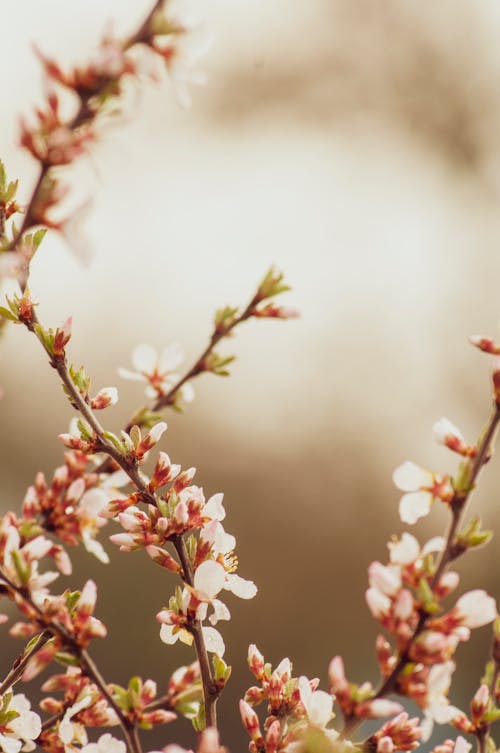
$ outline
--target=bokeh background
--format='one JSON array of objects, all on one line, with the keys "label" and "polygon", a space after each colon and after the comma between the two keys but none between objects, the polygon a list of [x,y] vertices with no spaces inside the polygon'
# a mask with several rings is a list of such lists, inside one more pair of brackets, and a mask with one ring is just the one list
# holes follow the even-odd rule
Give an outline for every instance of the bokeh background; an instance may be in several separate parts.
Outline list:
[{"label": "bokeh background", "polygon": [[[228,599],[234,619],[222,628],[234,677],[220,705],[223,740],[236,753],[248,745],[239,723],[235,702],[251,682],[245,660],[248,643],[255,642],[272,663],[291,656],[297,672],[320,677],[324,687],[329,658],[341,652],[352,680],[377,679],[372,647],[378,629],[365,608],[366,566],[374,559],[384,560],[389,535],[402,532],[391,471],[407,457],[434,469],[453,470],[455,459],[432,442],[431,423],[445,414],[473,441],[489,412],[488,359],[466,344],[469,333],[497,333],[500,310],[500,44],[500,8],[494,0],[444,0],[423,4],[414,0],[200,0],[197,5],[215,42],[202,66],[210,75],[207,89],[193,90],[194,106],[188,113],[177,108],[168,83],[130,88],[126,112],[71,175],[75,203],[91,197],[94,205],[84,229],[95,258],[84,268],[58,236],[49,237],[33,266],[31,288],[44,322],[55,325],[73,313],[72,358],[86,366],[96,387],[119,384],[121,401],[105,418],[117,430],[142,400],[140,386],[118,380],[117,365],[128,366],[131,347],[145,341],[160,348],[175,339],[183,343],[187,367],[205,345],[215,307],[246,302],[271,262],[284,271],[294,290],[282,302],[302,309],[300,321],[246,323],[226,349],[239,355],[229,380],[205,376],[196,385],[197,399],[182,416],[170,415],[163,445],[174,461],[195,466],[206,494],[225,491],[228,529],[237,536],[241,575],[256,580],[260,591],[253,603]],[[17,146],[17,118],[42,99],[41,77],[30,46],[34,41],[64,62],[83,61],[110,17],[119,33],[132,30],[148,9],[149,2],[26,0],[9,6],[3,29],[0,152],[10,174],[21,178],[21,196],[28,198],[36,166]],[[141,554],[121,555],[108,543],[112,563],[104,568],[85,553],[75,553],[74,586],[93,576],[100,584],[98,614],[109,625],[109,640],[92,648],[107,678],[124,683],[133,673],[155,678],[161,687],[174,668],[193,659],[188,647],[170,648],[160,643],[154,615],[166,602],[174,583]],[[2,510],[18,509],[25,489],[39,468],[50,474],[63,455],[55,436],[65,430],[72,414],[36,343],[22,330],[11,326],[0,343],[0,380],[7,394],[0,403]],[[488,657],[489,628],[475,632],[471,644],[459,650],[460,665],[451,694],[454,704],[466,707]],[[461,564],[463,589],[482,586],[500,598],[500,556],[495,542]],[[500,524],[500,469],[493,461],[474,496],[473,508],[491,528]],[[193,745],[193,734],[181,720],[145,742],[147,750],[177,738]],[[443,530],[447,515],[438,508],[413,531],[422,540]],[[5,668],[21,647],[2,637],[1,663]]]}]

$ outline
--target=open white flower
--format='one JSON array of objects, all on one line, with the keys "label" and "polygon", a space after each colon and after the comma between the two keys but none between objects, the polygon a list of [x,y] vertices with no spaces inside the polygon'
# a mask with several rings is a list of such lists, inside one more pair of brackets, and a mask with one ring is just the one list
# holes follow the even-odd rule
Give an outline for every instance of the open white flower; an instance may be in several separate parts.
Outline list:
[{"label": "open white flower", "polygon": [[445,540],[442,536],[433,537],[421,548],[416,538],[407,532],[403,532],[400,540],[389,542],[390,560],[392,564],[408,565],[422,559],[427,555],[431,553],[444,551],[445,545]]},{"label": "open white flower", "polygon": [[101,735],[97,742],[88,744],[82,747],[80,753],[126,753],[126,746],[124,742],[114,737],[110,733],[106,733]]},{"label": "open white flower", "polygon": [[24,751],[30,751],[36,748],[34,741],[41,734],[41,720],[37,713],[30,710],[30,701],[22,694],[17,694],[12,697],[8,707],[8,711],[14,711],[19,715],[10,721],[5,725],[1,725],[3,730],[0,734],[0,749],[7,753],[19,753],[22,747]]},{"label": "open white flower", "polygon": [[[140,344],[132,351],[132,363],[135,371],[119,367],[118,372],[121,377],[127,379],[146,382],[147,386],[145,392],[148,397],[153,399],[158,398],[168,393],[175,385],[179,379],[179,375],[174,370],[182,363],[183,353],[178,343],[172,343],[163,350],[160,355],[150,344]],[[190,402],[194,399],[194,391],[191,384],[188,382],[180,388],[181,401]]]},{"label": "open white flower", "polygon": [[214,560],[206,560],[199,565],[194,574],[194,588],[198,597],[203,601],[212,602],[213,600],[222,589],[230,591],[237,596],[244,599],[251,599],[257,594],[257,588],[253,582],[244,579],[234,573],[228,573],[220,563]]},{"label": "open white flower", "polygon": [[311,724],[323,728],[328,724],[332,717],[333,705],[333,697],[325,691],[319,690],[312,691],[308,678],[304,676],[300,676],[298,683],[301,701]]},{"label": "open white flower", "polygon": [[426,706],[424,709],[425,719],[421,722],[422,736],[422,741],[425,742],[429,739],[432,733],[434,722],[441,724],[449,723],[454,717],[463,714],[459,709],[451,705],[447,696],[451,683],[452,675],[455,669],[455,664],[452,660],[439,664],[433,665],[430,670],[427,682],[427,693]]},{"label": "open white flower", "polygon": [[453,497],[453,491],[448,480],[422,468],[410,461],[406,461],[393,472],[393,480],[397,488],[405,493],[400,501],[399,512],[401,520],[409,525],[413,524],[420,518],[429,515],[432,502],[436,497],[448,502]]},{"label": "open white flower", "polygon": [[453,611],[456,612],[461,619],[461,624],[468,628],[472,629],[484,626],[495,619],[497,615],[496,603],[494,598],[489,596],[483,589],[476,589],[462,595],[458,600]]}]

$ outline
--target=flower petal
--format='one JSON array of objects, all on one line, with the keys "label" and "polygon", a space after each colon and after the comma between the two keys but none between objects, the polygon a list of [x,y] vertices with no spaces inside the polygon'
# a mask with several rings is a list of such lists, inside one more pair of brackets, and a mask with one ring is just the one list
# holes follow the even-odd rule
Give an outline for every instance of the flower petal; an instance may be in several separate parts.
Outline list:
[{"label": "flower petal", "polygon": [[430,511],[432,500],[432,496],[429,492],[421,491],[415,491],[403,495],[400,501],[399,510],[399,514],[402,522],[412,525],[420,518],[428,515]]},{"label": "flower petal", "polygon": [[399,490],[406,492],[416,491],[422,487],[429,486],[432,482],[432,474],[410,461],[406,461],[395,469],[392,477],[394,483]]}]

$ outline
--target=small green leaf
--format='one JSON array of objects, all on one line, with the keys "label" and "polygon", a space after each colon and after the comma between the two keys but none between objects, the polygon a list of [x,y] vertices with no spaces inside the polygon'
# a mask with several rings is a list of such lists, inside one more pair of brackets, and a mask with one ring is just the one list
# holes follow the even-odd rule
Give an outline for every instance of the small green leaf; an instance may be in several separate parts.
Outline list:
[{"label": "small green leaf", "polygon": [[4,307],[0,306],[0,316],[8,320],[16,322],[19,322],[19,318],[14,314],[10,311]]}]

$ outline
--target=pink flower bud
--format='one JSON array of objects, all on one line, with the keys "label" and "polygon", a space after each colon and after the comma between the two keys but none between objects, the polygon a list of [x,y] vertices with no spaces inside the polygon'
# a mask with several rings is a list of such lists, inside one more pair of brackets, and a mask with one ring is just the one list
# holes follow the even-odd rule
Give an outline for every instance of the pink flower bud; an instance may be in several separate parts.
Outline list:
[{"label": "pink flower bud", "polygon": [[479,722],[487,710],[488,709],[490,696],[488,687],[486,684],[482,684],[475,694],[471,704],[471,709],[472,717],[474,722]]},{"label": "pink flower bud", "polygon": [[91,405],[92,409],[96,410],[100,410],[112,405],[116,404],[118,400],[118,390],[114,387],[108,387],[100,390],[91,401]]},{"label": "pink flower bud", "polygon": [[470,343],[484,352],[494,355],[500,355],[500,346],[496,344],[494,340],[486,336],[478,335],[468,337]]},{"label": "pink flower bud", "polygon": [[57,329],[54,338],[52,350],[52,354],[55,356],[64,356],[65,347],[71,337],[72,323],[72,317],[70,316],[65,321],[61,327]]},{"label": "pink flower bud", "polygon": [[384,736],[378,740],[377,744],[376,753],[393,753],[395,747],[392,738],[387,736]]},{"label": "pink flower bud", "polygon": [[330,685],[330,689],[333,694],[344,690],[348,688],[348,683],[345,675],[345,671],[343,659],[339,656],[334,656],[330,662],[328,670],[328,674]]},{"label": "pink flower bud", "polygon": [[242,721],[245,728],[253,741],[259,746],[263,744],[263,740],[260,728],[259,720],[257,715],[250,705],[245,700],[240,700],[239,707]]},{"label": "pink flower bud", "polygon": [[264,668],[265,664],[264,657],[257,648],[255,644],[250,644],[248,651],[248,662],[249,668],[252,673],[257,679],[261,680],[264,675]]}]

